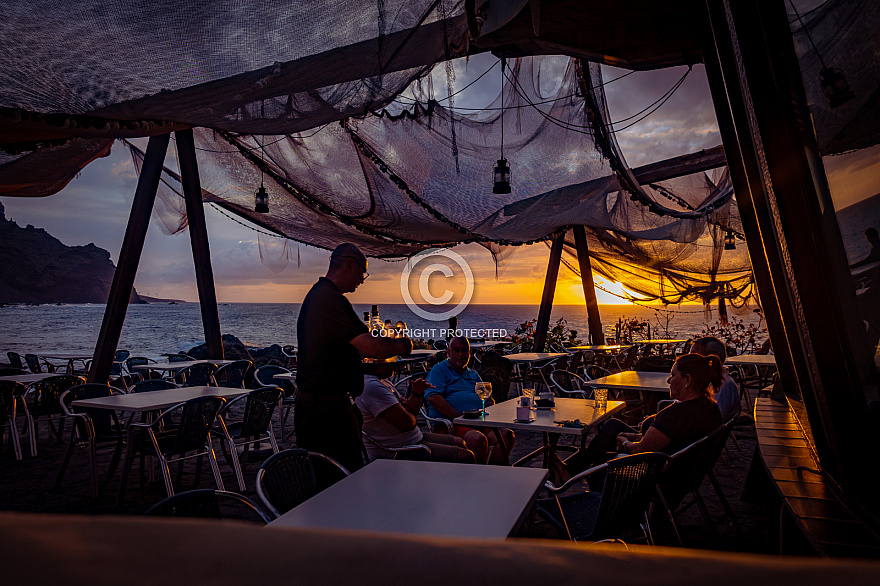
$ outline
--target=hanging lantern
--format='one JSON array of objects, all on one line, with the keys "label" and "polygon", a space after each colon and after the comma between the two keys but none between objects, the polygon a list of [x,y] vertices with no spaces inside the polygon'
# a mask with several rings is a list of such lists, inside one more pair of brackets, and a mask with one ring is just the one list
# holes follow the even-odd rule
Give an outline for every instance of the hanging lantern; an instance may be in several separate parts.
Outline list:
[{"label": "hanging lantern", "polygon": [[829,67],[823,67],[820,72],[820,84],[824,94],[829,101],[831,108],[835,108],[843,104],[848,102],[854,98],[854,94],[849,85],[841,69]]},{"label": "hanging lantern", "polygon": [[269,213],[268,199],[268,195],[266,190],[262,182],[259,188],[255,192],[254,198],[255,200],[255,212],[260,213]]},{"label": "hanging lantern", "polygon": [[494,168],[494,180],[493,193],[498,194],[507,194],[511,193],[510,178],[510,168],[508,162],[505,158],[501,158],[497,162]]},{"label": "hanging lantern", "polygon": [[724,242],[724,250],[735,250],[736,246],[734,233],[730,230],[728,230],[725,237]]}]

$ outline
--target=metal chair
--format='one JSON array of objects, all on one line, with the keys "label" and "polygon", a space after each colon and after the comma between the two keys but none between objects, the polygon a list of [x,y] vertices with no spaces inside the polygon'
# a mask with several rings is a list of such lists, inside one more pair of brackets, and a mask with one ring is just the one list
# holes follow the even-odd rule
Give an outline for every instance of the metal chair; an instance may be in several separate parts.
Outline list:
[{"label": "metal chair", "polygon": [[[193,399],[176,405],[163,412],[153,423],[132,423],[128,429],[128,445],[117,505],[120,506],[124,497],[127,480],[136,453],[141,453],[141,483],[143,479],[144,455],[150,455],[158,458],[168,496],[172,496],[174,492],[169,465],[172,462],[180,462],[181,466],[178,471],[178,477],[182,472],[182,462],[186,459],[207,455],[218,489],[225,490],[211,442],[211,431],[216,421],[218,427],[228,441],[228,436],[223,421],[217,418],[220,409],[225,402],[224,398],[207,396]],[[179,421],[173,421],[173,417],[179,414]],[[167,423],[172,423],[164,430]]]},{"label": "metal chair", "polygon": [[[128,393],[139,393],[159,391],[174,388],[178,388],[176,384],[170,381],[161,379],[149,379],[136,382],[130,386]],[[151,413],[143,412],[141,422],[147,422]],[[137,414],[132,413],[128,421],[127,425],[131,424]]]},{"label": "metal chair", "polygon": [[596,365],[591,365],[584,368],[584,378],[587,380],[594,380],[612,374],[609,370],[603,367]]},{"label": "metal chair", "polygon": [[297,360],[297,354],[295,346],[291,345],[286,345],[281,348],[282,353],[287,359],[287,368],[296,368]]},{"label": "metal chair", "polygon": [[167,363],[183,362],[190,361],[195,361],[196,359],[186,354],[182,353],[175,354],[169,355],[165,358]]},{"label": "metal chair", "polygon": [[[18,401],[24,402],[24,395],[26,391],[25,385],[12,381],[0,381],[0,426],[0,446],[2,446],[3,435],[7,423],[10,431],[10,443],[13,448],[16,460],[22,460],[22,452],[20,444],[19,431],[16,423]],[[31,456],[36,456],[36,449],[34,435],[33,422],[31,418],[27,417],[25,422],[29,433],[31,452]]]},{"label": "metal chair", "polygon": [[174,382],[181,386],[187,387],[190,386],[218,386],[214,377],[214,373],[217,369],[216,365],[206,362],[192,365],[177,372],[174,378]]},{"label": "metal chair", "polygon": [[364,440],[364,457],[368,463],[375,459],[370,458],[369,453],[366,448],[366,444],[369,443],[383,450],[394,453],[392,459],[398,459],[398,456],[403,453],[411,453],[421,452],[423,456],[421,459],[429,460],[432,453],[430,448],[424,444],[414,444],[397,447],[388,446],[382,443],[371,436],[367,432],[362,430],[362,435]]},{"label": "metal chair", "polygon": [[210,489],[200,489],[179,493],[167,498],[154,505],[143,514],[147,516],[222,519],[232,519],[267,524],[272,520],[257,504],[242,495],[232,492]]},{"label": "metal chair", "polygon": [[278,380],[274,378],[275,374],[290,373],[290,369],[275,365],[266,365],[256,369],[254,377],[256,384],[262,387],[280,386],[283,390],[283,394],[279,405],[282,410],[280,421],[282,437],[286,438],[295,431],[292,427],[289,432],[285,433],[285,424],[288,420],[291,408],[295,408],[296,392],[296,384],[291,380]]},{"label": "metal chair", "polygon": [[280,516],[350,474],[347,469],[331,458],[318,453],[300,449],[288,449],[269,457],[261,466],[257,475],[257,492],[260,499],[275,518]]},{"label": "metal chair", "polygon": [[[592,468],[573,477],[558,488],[548,481],[544,487],[553,495],[553,499],[543,499],[537,502],[537,513],[573,541],[617,538],[626,531],[640,527],[649,544],[653,543],[647,512],[654,486],[669,458],[665,453],[651,452],[621,457]],[[559,495],[581,481],[600,473],[605,473],[602,491],[589,491],[561,497]]]},{"label": "metal chair", "polygon": [[53,373],[56,371],[56,366],[52,364],[44,359],[42,359],[38,356],[33,354],[25,354],[24,358],[29,370],[34,374],[42,373],[44,364],[46,368],[46,372]]},{"label": "metal chair", "polygon": [[114,445],[114,451],[109,465],[106,483],[111,479],[116,470],[121,456],[123,443],[122,426],[115,411],[104,409],[90,409],[73,406],[72,402],[78,400],[112,396],[114,390],[108,385],[92,383],[75,386],[64,392],[59,401],[64,413],[73,420],[70,441],[53,488],[59,490],[75,447],[83,445],[88,446],[92,498],[97,498],[99,494],[97,475],[97,448],[101,445]]},{"label": "metal chair", "polygon": [[[58,375],[49,377],[35,383],[32,387],[32,399],[30,404],[25,405],[27,415],[35,420],[39,417],[44,416],[48,419],[51,432],[57,438],[59,442],[63,442],[62,434],[63,430],[63,412],[60,402],[61,394],[71,388],[86,382],[82,377],[71,375]],[[54,415],[59,415],[59,425],[56,429]]]},{"label": "metal chair", "polygon": [[249,360],[239,360],[220,366],[214,373],[214,378],[218,385],[226,387],[241,388],[246,388],[245,383],[248,375],[253,368],[253,363]]},{"label": "metal chair", "polygon": [[555,370],[550,373],[550,381],[557,396],[564,397],[574,397],[584,399],[592,398],[593,393],[591,388],[585,386],[585,381],[575,374],[565,370]]},{"label": "metal chair", "polygon": [[129,357],[123,361],[124,372],[129,375],[136,377],[140,380],[157,379],[161,379],[162,377],[157,371],[136,369],[134,367],[139,366],[143,366],[156,363],[156,361],[145,357]]},{"label": "metal chair", "polygon": [[432,431],[437,424],[444,426],[445,430],[444,433],[454,433],[454,427],[452,421],[446,418],[440,417],[433,417],[429,416],[426,406],[422,405],[420,409],[420,413],[427,423],[428,425],[428,431]]},{"label": "metal chair", "polygon": [[[272,416],[282,396],[282,390],[276,386],[260,388],[238,397],[224,405],[220,412],[220,417],[225,420],[228,439],[222,444],[224,455],[235,471],[240,490],[246,490],[242,467],[246,465],[250,446],[268,439],[274,453],[278,453],[279,449],[271,425]],[[240,405],[243,400],[244,409],[240,420],[231,423],[228,418],[229,410],[235,406]],[[240,463],[237,451],[239,446],[245,446]]]}]

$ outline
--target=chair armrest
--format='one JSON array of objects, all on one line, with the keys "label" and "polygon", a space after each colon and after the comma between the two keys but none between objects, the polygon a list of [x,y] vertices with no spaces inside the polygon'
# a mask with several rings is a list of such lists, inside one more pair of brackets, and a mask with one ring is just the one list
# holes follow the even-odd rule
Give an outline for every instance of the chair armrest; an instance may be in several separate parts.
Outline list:
[{"label": "chair armrest", "polygon": [[572,477],[558,488],[549,480],[545,481],[544,488],[550,493],[555,495],[569,489],[574,484],[593,474],[606,469],[608,467],[608,463],[606,462],[582,472]]}]

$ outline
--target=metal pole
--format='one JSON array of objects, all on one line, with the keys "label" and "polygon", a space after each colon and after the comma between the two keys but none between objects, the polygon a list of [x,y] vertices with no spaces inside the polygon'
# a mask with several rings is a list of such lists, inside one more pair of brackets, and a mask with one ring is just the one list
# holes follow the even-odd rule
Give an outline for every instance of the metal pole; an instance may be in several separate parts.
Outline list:
[{"label": "metal pole", "polygon": [[564,235],[559,235],[552,243],[543,293],[536,327],[533,352],[543,352],[546,341],[546,337],[548,329],[559,269],[564,240]]},{"label": "metal pole", "polygon": [[150,137],[140,174],[127,226],[100,331],[88,377],[89,383],[104,383],[108,381],[132,291],[136,274],[144,243],[166,153],[170,135],[164,134]]},{"label": "metal pole", "polygon": [[584,293],[587,312],[590,339],[592,344],[601,345],[605,343],[593,278],[589,250],[584,227],[575,225],[572,229]]},{"label": "metal pole", "polygon": [[184,192],[193,257],[203,325],[206,342],[207,357],[211,359],[223,359],[224,355],[208,240],[193,133],[191,129],[175,132],[181,175],[181,181]]}]

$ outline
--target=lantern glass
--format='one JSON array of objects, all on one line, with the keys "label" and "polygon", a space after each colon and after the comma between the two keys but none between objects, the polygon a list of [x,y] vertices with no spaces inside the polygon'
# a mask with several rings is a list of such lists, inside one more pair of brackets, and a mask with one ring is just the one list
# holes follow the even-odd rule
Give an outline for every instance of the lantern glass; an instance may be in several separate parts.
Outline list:
[{"label": "lantern glass", "polygon": [[724,244],[724,250],[735,250],[736,248],[735,238],[732,231],[728,231],[725,237]]},{"label": "lantern glass", "polygon": [[262,183],[255,193],[255,211],[258,213],[269,213],[268,200],[268,195],[264,187]]},{"label": "lantern glass", "polygon": [[503,158],[498,160],[495,166],[493,176],[494,182],[493,189],[493,193],[500,194],[504,194],[511,193],[510,178],[511,177],[510,168],[506,159]]}]

